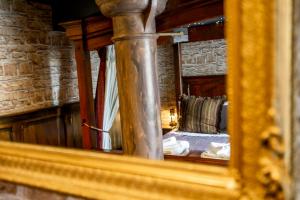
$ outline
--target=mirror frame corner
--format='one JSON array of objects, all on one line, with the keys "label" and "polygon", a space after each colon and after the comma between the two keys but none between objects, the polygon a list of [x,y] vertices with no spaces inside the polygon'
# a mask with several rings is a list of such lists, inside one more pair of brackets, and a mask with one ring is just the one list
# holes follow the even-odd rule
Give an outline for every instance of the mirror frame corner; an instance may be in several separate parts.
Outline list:
[{"label": "mirror frame corner", "polygon": [[[275,61],[277,54],[277,39],[275,33],[275,26],[281,15],[290,5],[286,7],[278,7],[279,0],[273,0],[266,2],[259,0],[246,1],[232,0],[227,0],[225,4],[225,13],[227,22],[226,31],[226,37],[228,44],[228,98],[232,105],[229,110],[230,121],[228,130],[231,134],[232,154],[229,168],[199,165],[184,163],[154,161],[130,157],[110,155],[51,147],[4,142],[0,142],[0,179],[78,196],[89,198],[111,199],[116,198],[149,199],[171,199],[174,195],[183,199],[199,199],[200,195],[204,199],[214,199],[218,197],[224,199],[234,199],[245,197],[263,199],[271,195],[276,198],[282,196],[285,183],[280,175],[285,173],[284,161],[282,149],[275,148],[270,144],[274,141],[281,145],[283,137],[275,120],[274,110],[277,110],[274,104],[275,94],[277,90],[274,76],[269,75],[275,73]],[[273,192],[271,182],[275,183],[278,189]],[[279,8],[283,12],[278,12]],[[259,87],[260,92],[256,92]],[[291,18],[287,21],[291,22]]]}]

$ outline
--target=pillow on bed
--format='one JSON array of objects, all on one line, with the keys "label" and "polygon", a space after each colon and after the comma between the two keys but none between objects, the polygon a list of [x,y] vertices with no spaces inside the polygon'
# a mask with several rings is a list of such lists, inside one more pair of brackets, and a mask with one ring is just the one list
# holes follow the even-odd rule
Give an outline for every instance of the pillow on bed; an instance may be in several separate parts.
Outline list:
[{"label": "pillow on bed", "polygon": [[[179,130],[186,131],[193,131],[195,128],[192,127],[197,126],[197,122],[197,118],[201,119],[200,118],[203,98],[202,97],[198,98],[197,98],[193,96],[182,95],[180,103],[180,115],[179,126]],[[200,128],[200,120],[198,120],[199,121],[199,125],[198,125]],[[193,123],[196,123],[194,126]]]},{"label": "pillow on bed", "polygon": [[217,133],[219,132],[219,128],[221,115],[221,110],[224,100],[224,98],[222,97],[216,97],[212,98],[208,98],[204,100],[201,111],[201,132],[206,133]]},{"label": "pillow on bed", "polygon": [[224,101],[224,97],[205,98],[201,97],[189,96],[183,95],[181,99],[180,110],[180,117],[181,115],[180,121],[179,130],[190,132],[213,133],[218,133],[219,130],[220,120],[221,107]]},{"label": "pillow on bed", "polygon": [[185,111],[185,121],[184,130],[190,132],[200,132],[201,128],[201,111],[204,100],[204,98],[200,97],[190,97],[188,100],[188,102]]},{"label": "pillow on bed", "polygon": [[228,101],[225,101],[222,106],[221,113],[220,125],[219,125],[221,133],[222,132],[227,131],[227,113]]}]

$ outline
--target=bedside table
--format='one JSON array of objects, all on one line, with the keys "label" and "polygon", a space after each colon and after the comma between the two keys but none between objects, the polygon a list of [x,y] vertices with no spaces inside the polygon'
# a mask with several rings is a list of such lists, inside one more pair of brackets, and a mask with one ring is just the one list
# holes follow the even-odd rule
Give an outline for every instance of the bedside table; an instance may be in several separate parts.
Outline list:
[{"label": "bedside table", "polygon": [[174,129],[171,127],[162,127],[162,131],[163,135],[171,131],[172,130]]}]

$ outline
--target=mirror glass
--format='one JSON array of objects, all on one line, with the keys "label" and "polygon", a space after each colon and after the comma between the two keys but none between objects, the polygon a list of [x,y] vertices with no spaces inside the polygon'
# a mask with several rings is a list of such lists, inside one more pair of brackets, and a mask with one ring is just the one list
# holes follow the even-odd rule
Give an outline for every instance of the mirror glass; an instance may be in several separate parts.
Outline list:
[{"label": "mirror glass", "polygon": [[163,135],[163,140],[165,159],[222,165],[227,165],[230,155],[229,135],[227,131],[227,110],[228,104],[226,92],[226,76],[227,72],[226,55],[226,51],[227,45],[224,36],[224,28],[225,18],[221,16],[185,25],[180,28],[173,29],[174,32],[183,34],[169,39],[158,39],[158,65],[161,107],[161,112]]},{"label": "mirror glass", "polygon": [[[93,97],[97,100],[97,85],[101,72],[101,62],[106,64],[105,79],[105,91],[103,99],[103,124],[99,127],[96,122],[92,125],[82,121],[80,111],[77,69],[75,55],[75,46],[57,24],[51,13],[55,7],[41,3],[30,3],[25,1],[18,5],[11,5],[7,2],[6,9],[12,8],[10,17],[5,24],[0,25],[5,32],[1,37],[0,68],[0,140],[25,143],[83,149],[82,129],[84,125],[91,130],[93,150],[103,150],[122,155],[122,138],[116,79],[115,61],[114,46],[107,46],[105,59],[100,59],[100,53],[96,50],[89,51]],[[158,40],[157,57],[157,66],[161,108],[161,119],[165,160],[191,161],[190,162],[227,165],[230,155],[230,148],[227,130],[227,112],[228,102],[226,96],[226,42],[224,36],[224,27],[225,20],[223,16],[214,16],[210,15],[199,21],[174,27],[168,33],[183,33],[161,38]],[[99,109],[99,105],[95,102],[94,109]],[[172,1],[167,6],[175,8]],[[104,132],[96,130],[100,127]],[[95,122],[100,118],[96,115]]]}]

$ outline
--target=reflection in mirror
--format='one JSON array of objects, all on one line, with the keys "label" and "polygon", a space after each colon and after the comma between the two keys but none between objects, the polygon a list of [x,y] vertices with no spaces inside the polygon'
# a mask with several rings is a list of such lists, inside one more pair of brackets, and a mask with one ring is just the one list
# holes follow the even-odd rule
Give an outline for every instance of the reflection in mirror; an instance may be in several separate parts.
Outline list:
[{"label": "reflection in mirror", "polygon": [[[183,32],[184,36],[177,36],[168,40],[159,40],[158,49],[158,63],[162,112],[162,125],[163,131],[165,159],[222,165],[227,165],[230,155],[229,136],[227,132],[227,108],[228,104],[226,96],[226,44],[224,36],[224,17],[217,17],[187,25],[173,30],[176,32]],[[178,125],[173,127],[174,123],[170,121],[171,118],[170,113],[173,109],[177,109],[176,121]]]},{"label": "reflection in mirror", "polygon": [[[58,29],[57,19],[74,19],[73,13],[80,5],[79,1],[75,3],[70,7],[68,2],[62,2],[59,6],[57,1],[51,6],[52,1],[5,1],[1,7],[1,16],[8,20],[8,23],[1,24],[1,30],[5,31],[1,38],[0,73],[0,141],[10,141],[57,146],[65,146],[75,148],[82,148],[81,125],[81,121],[79,111],[79,105],[78,82],[76,70],[76,65],[74,53],[74,45],[66,36],[64,32],[60,32],[61,27]],[[99,59],[94,56],[98,52],[94,51],[91,56],[92,63],[93,85],[97,84],[97,71]],[[84,15],[92,13],[99,10],[93,1],[84,1],[86,9],[80,13]],[[59,10],[63,7],[70,9]],[[6,15],[9,11],[10,15]]]},{"label": "reflection in mirror", "polygon": [[[53,31],[51,24],[51,6],[39,4],[31,4],[24,2],[24,10],[41,14],[32,16],[32,20],[40,23],[29,24],[25,32],[18,32],[11,25],[6,26],[15,36],[7,36],[5,45],[1,47],[6,53],[1,57],[0,78],[1,97],[0,102],[0,140],[84,149],[103,150],[122,154],[122,139],[120,114],[118,100],[115,51],[111,45],[112,30],[111,21],[97,13],[98,17],[85,18],[85,23],[74,21],[65,22],[61,25],[66,29],[66,33]],[[161,107],[160,111],[161,117],[165,159],[189,161],[203,163],[226,164],[229,158],[228,137],[226,133],[226,108],[227,108],[225,83],[226,75],[226,66],[225,62],[226,46],[224,38],[224,20],[216,10],[216,15],[200,16],[201,20],[186,25],[182,24],[168,25],[166,21],[171,22],[169,14],[178,8],[170,1],[167,5],[166,12],[158,16],[157,30],[170,32],[170,28],[180,27],[172,30],[176,32],[184,32],[183,36],[169,37],[163,37],[158,40],[157,59],[158,64],[157,68]],[[101,32],[101,41],[91,37],[80,35],[75,28],[87,30],[87,34],[93,35],[95,24],[105,25],[105,32]],[[23,21],[16,16],[16,22],[14,26],[22,29]],[[222,1],[216,3],[216,7],[222,7]]]}]

